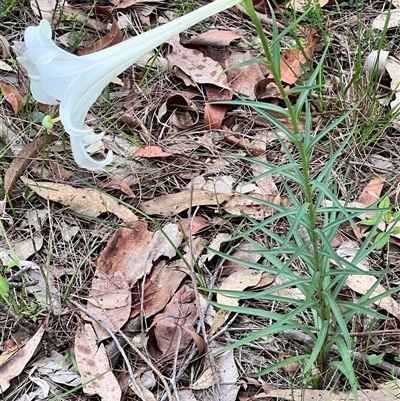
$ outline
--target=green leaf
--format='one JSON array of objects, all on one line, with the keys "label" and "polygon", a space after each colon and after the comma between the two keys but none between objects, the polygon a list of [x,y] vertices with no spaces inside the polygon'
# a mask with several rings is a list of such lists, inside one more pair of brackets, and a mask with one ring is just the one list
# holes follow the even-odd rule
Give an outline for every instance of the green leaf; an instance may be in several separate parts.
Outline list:
[{"label": "green leaf", "polygon": [[382,249],[388,242],[390,237],[391,236],[387,234],[389,233],[383,232],[377,235],[375,239],[376,247],[376,249]]},{"label": "green leaf", "polygon": [[9,286],[8,282],[5,277],[1,276],[0,277],[0,296],[3,297],[7,297],[8,293],[9,293]]},{"label": "green leaf", "polygon": [[389,208],[390,206],[390,201],[389,197],[385,196],[379,204],[378,207],[381,209],[385,208]]},{"label": "green leaf", "polygon": [[383,359],[385,355],[386,354],[381,354],[377,355],[375,354],[371,354],[368,359],[368,363],[371,365],[375,365],[381,362]]},{"label": "green leaf", "polygon": [[376,224],[381,218],[381,216],[379,215],[375,215],[368,219],[362,221],[361,223],[364,225],[370,225],[372,226]]}]

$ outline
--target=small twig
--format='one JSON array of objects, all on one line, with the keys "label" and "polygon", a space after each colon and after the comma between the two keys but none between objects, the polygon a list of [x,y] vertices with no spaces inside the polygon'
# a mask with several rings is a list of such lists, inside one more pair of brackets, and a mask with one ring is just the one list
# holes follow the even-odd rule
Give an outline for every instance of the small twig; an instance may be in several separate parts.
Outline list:
[{"label": "small twig", "polygon": [[[296,341],[306,343],[308,346],[313,347],[315,346],[315,342],[311,337],[304,333],[298,330],[286,330],[282,332],[284,336]],[[381,361],[374,364],[373,366],[382,370],[398,377],[400,377],[400,368],[393,365],[385,361]],[[356,351],[349,350],[349,355],[357,361],[367,363],[369,364],[368,360],[368,356],[364,353]],[[341,355],[339,350],[334,344],[331,348],[331,352],[337,355]]]},{"label": "small twig", "polygon": [[77,308],[83,312],[94,321],[98,324],[104,328],[114,341],[121,355],[124,360],[132,383],[143,401],[147,401],[147,400],[143,393],[134,376],[131,365],[127,356],[123,348],[120,344],[117,338],[114,333],[109,326],[99,319],[93,314],[84,307],[75,301],[70,299],[69,302]]},{"label": "small twig", "polygon": [[118,332],[122,337],[131,347],[138,355],[159,378],[160,380],[163,384],[165,388],[168,398],[169,401],[174,401],[174,399],[170,390],[168,384],[166,380],[162,374],[154,365],[144,353],[140,350],[138,346],[133,343],[121,330],[118,330]]}]

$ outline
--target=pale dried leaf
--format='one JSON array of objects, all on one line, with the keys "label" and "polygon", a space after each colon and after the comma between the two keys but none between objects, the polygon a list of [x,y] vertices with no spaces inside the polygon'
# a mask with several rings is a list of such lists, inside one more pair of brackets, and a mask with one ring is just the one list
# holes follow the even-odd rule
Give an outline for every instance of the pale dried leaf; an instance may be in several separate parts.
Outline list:
[{"label": "pale dried leaf", "polygon": [[30,5],[32,10],[35,15],[48,21],[51,23],[52,22],[56,6],[57,6],[57,0],[31,0]]},{"label": "pale dried leaf", "polygon": [[97,345],[97,339],[94,330],[90,324],[85,324],[79,323],[77,327],[75,342],[75,356],[81,377],[82,383],[86,383],[83,387],[84,393],[90,395],[98,394],[103,401],[117,401],[121,399],[121,389],[116,379],[111,370],[108,357],[103,344]]},{"label": "pale dried leaf", "polygon": [[0,388],[3,393],[9,388],[11,380],[16,377],[22,372],[29,361],[32,357],[40,343],[42,337],[46,328],[46,321],[38,330],[32,338],[28,341],[24,347],[17,352],[13,358],[0,368]]},{"label": "pale dried leaf", "polygon": [[180,192],[161,196],[139,204],[139,209],[147,214],[154,215],[154,214],[167,217],[175,215],[191,207],[206,205],[219,205],[231,197],[231,194],[221,194],[200,190],[184,190]]},{"label": "pale dried leaf", "polygon": [[70,185],[50,182],[36,182],[25,177],[21,177],[21,180],[40,196],[46,199],[60,203],[74,211],[89,216],[96,217],[103,213],[108,212],[114,214],[128,224],[135,225],[138,219],[131,210],[120,204],[113,198],[94,189],[90,188],[76,188]]},{"label": "pale dried leaf", "polygon": [[210,58],[205,56],[198,49],[191,49],[183,47],[180,43],[179,34],[169,41],[173,48],[173,50],[167,57],[170,64],[170,68],[177,67],[183,71],[197,83],[202,84],[212,84],[227,89],[229,89],[226,76],[221,65]]},{"label": "pale dried leaf", "polygon": [[[104,322],[114,333],[126,323],[130,316],[131,308],[131,292],[128,284],[121,271],[115,271],[113,275],[106,275],[101,270],[97,270],[92,281],[92,286],[89,294],[87,308],[99,321]],[[93,326],[96,332],[98,342],[102,341],[110,336],[106,330],[97,322],[93,321]]]},{"label": "pale dried leaf", "polygon": [[[372,23],[372,27],[377,29],[382,30],[385,28],[387,19],[388,19],[388,12],[383,12],[377,16]],[[400,10],[394,10],[394,9],[390,11],[389,20],[387,28],[398,28],[400,24]]]}]

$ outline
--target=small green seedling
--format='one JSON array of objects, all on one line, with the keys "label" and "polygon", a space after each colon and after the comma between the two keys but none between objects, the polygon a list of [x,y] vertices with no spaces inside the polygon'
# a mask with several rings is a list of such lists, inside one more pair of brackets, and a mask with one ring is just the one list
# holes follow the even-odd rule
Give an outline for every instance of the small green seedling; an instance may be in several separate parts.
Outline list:
[{"label": "small green seedling", "polygon": [[[382,249],[389,241],[391,235],[395,235],[400,234],[400,225],[397,224],[400,218],[400,211],[393,212],[390,206],[390,201],[386,195],[379,204],[377,208],[383,211],[367,219],[362,221],[363,226],[364,225],[377,227],[381,232],[375,236],[375,243],[377,249]],[[368,232],[364,235],[367,236]]]}]

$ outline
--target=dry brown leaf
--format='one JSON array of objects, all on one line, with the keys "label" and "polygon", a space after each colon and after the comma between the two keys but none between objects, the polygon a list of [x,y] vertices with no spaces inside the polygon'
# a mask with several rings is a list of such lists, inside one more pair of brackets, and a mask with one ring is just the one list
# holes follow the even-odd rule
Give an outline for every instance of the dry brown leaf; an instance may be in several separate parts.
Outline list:
[{"label": "dry brown leaf", "polygon": [[[174,257],[176,253],[176,250],[161,232],[151,232],[147,230],[147,223],[139,220],[133,229],[125,228],[121,228],[116,231],[97,261],[97,268],[108,275],[112,275],[116,271],[122,272],[130,287],[134,285],[136,281],[149,273],[152,267],[152,262],[163,256]],[[168,224],[163,229],[177,249],[180,246],[183,236],[179,229],[178,225],[172,224]]]},{"label": "dry brown leaf", "polygon": [[116,379],[111,370],[108,357],[104,345],[97,346],[97,339],[94,330],[90,324],[83,324],[79,322],[77,328],[75,339],[75,358],[82,380],[84,393],[90,395],[98,394],[102,401],[118,401],[122,398],[121,389]]},{"label": "dry brown leaf", "polygon": [[191,128],[196,125],[199,120],[199,111],[196,105],[193,101],[179,93],[176,93],[169,96],[162,104],[158,112],[158,118],[163,121],[165,121],[167,115],[169,115],[168,120],[169,124],[183,130]]},{"label": "dry brown leaf", "polygon": [[[298,12],[302,12],[306,10],[310,5],[310,0],[290,0],[288,4],[286,5],[292,8]],[[321,8],[328,4],[331,0],[316,0],[315,3],[317,3],[318,2]],[[340,0],[337,2],[340,3]],[[313,1],[311,4],[314,3]]]},{"label": "dry brown leaf", "polygon": [[228,46],[232,41],[243,38],[242,35],[235,33],[237,32],[229,31],[213,30],[209,30],[197,36],[190,38],[181,38],[181,45],[198,46],[204,46],[223,47]]},{"label": "dry brown leaf", "polygon": [[[214,358],[213,363],[213,370],[209,367],[204,371],[200,377],[194,384],[190,386],[190,389],[196,390],[197,399],[203,400],[209,399],[210,389],[217,380],[219,387],[218,401],[236,401],[240,386],[238,383],[239,375],[235,360],[234,352],[231,350]],[[217,343],[216,347],[214,343],[210,350],[211,353],[215,353],[221,350],[222,346]]]},{"label": "dry brown leaf", "polygon": [[173,154],[165,152],[164,152],[160,146],[152,145],[154,146],[148,146],[144,148],[140,149],[139,149],[133,153],[131,157],[155,158],[156,157],[169,157],[173,155]]},{"label": "dry brown leaf", "polygon": [[122,31],[119,29],[117,21],[114,17],[109,9],[102,7],[95,7],[94,10],[96,14],[103,15],[107,17],[111,23],[110,31],[104,37],[97,41],[92,45],[88,47],[78,50],[77,53],[80,56],[90,54],[97,51],[107,48],[111,46],[119,43],[122,41],[123,37]]},{"label": "dry brown leaf", "polygon": [[269,73],[268,69],[264,71],[262,68],[266,69],[263,64],[257,63],[238,68],[233,68],[237,64],[246,61],[252,58],[251,52],[231,52],[230,56],[225,62],[225,68],[231,68],[226,72],[228,85],[232,90],[251,99],[256,99],[254,89],[257,83],[265,78],[265,74]]},{"label": "dry brown leaf", "polygon": [[202,190],[184,190],[179,193],[164,195],[145,202],[141,202],[138,207],[145,213],[151,215],[159,215],[167,217],[175,215],[191,207],[206,205],[219,205],[233,196],[230,194],[220,194]]},{"label": "dry brown leaf", "polygon": [[235,215],[248,215],[258,220],[262,220],[269,216],[273,215],[275,213],[275,209],[269,207],[262,204],[258,199],[262,200],[266,200],[274,202],[274,199],[280,200],[280,195],[275,196],[273,195],[267,196],[259,193],[260,191],[257,187],[255,192],[248,194],[253,198],[257,198],[255,200],[248,198],[244,195],[236,195],[231,198],[222,208],[228,213]]},{"label": "dry brown leaf", "polygon": [[149,334],[147,348],[150,355],[157,361],[167,361],[172,359],[177,351],[181,351],[187,348],[192,339],[192,335],[182,328],[192,329],[197,317],[197,309],[195,305],[193,292],[184,286],[175,294],[162,313],[155,316],[153,323],[149,330]]},{"label": "dry brown leaf", "polygon": [[380,198],[381,193],[386,180],[386,176],[382,176],[372,180],[365,186],[357,200],[357,202],[361,203],[367,206],[369,206],[377,202]]},{"label": "dry brown leaf", "polygon": [[131,313],[131,317],[136,317],[143,309],[145,318],[152,316],[164,308],[178,288],[185,277],[186,273],[176,269],[166,267],[164,261],[159,261],[153,268],[150,275],[145,281],[144,290],[139,289],[134,293],[133,306]]},{"label": "dry brown leaf", "polygon": [[131,197],[135,197],[135,196],[132,190],[129,186],[128,184],[121,180],[111,180],[106,182],[98,183],[97,186],[98,187],[102,189],[106,189],[108,188],[118,190]]},{"label": "dry brown leaf", "polygon": [[[252,269],[241,269],[227,276],[221,284],[219,290],[229,290],[242,291],[247,288],[256,286],[260,282],[263,272]],[[211,333],[215,333],[227,320],[231,312],[224,309],[219,309],[214,318],[213,324],[211,328]],[[223,305],[234,306],[239,306],[239,298],[227,296],[217,293],[217,302]]]},{"label": "dry brown leaf", "polygon": [[[294,48],[289,50],[282,54],[280,66],[281,66],[281,78],[282,82],[289,84],[294,84],[302,74],[302,66],[311,56],[315,48],[319,41],[320,37],[315,28],[311,28],[307,35],[307,44],[301,49]],[[271,75],[270,78],[274,78]]]},{"label": "dry brown leaf", "polygon": [[8,194],[15,184],[18,179],[22,175],[26,168],[39,154],[44,148],[48,144],[55,142],[59,138],[54,135],[45,135],[40,137],[36,137],[33,141],[29,143],[18,153],[18,157],[14,158],[10,165],[8,167],[5,174],[4,179],[4,190],[5,194]]},{"label": "dry brown leaf", "polygon": [[399,90],[400,86],[400,61],[396,58],[389,56],[387,59],[385,67],[390,76],[391,80],[391,84],[390,85],[392,90],[395,91],[395,98],[390,104],[391,108],[394,109],[399,103],[400,105],[400,94]]},{"label": "dry brown leaf", "polygon": [[199,50],[186,48],[181,45],[180,42],[179,36],[176,36],[168,42],[173,46],[173,51],[167,56],[171,70],[175,66],[182,70],[198,84],[212,84],[227,89],[229,89],[227,85],[227,78],[221,65],[210,58],[205,56]]},{"label": "dry brown leaf", "polygon": [[0,90],[4,96],[4,100],[6,100],[11,106],[13,110],[15,116],[17,116],[20,108],[24,103],[24,99],[19,92],[15,88],[0,81]]},{"label": "dry brown leaf", "polygon": [[[400,24],[400,10],[395,9],[391,9],[389,17],[387,12],[383,12],[378,15],[374,20],[372,23],[372,27],[381,30],[385,29],[398,28]],[[388,17],[389,18],[388,25],[386,26]]]},{"label": "dry brown leaf", "polygon": [[225,125],[223,128],[224,141],[235,146],[236,148],[245,150],[248,153],[253,156],[258,156],[264,153],[265,151],[264,147],[259,147],[252,143],[249,139],[245,138],[240,138],[236,137],[234,133],[228,128]]},{"label": "dry brown leaf", "polygon": [[191,219],[187,218],[182,219],[179,221],[179,225],[185,237],[187,238],[191,235],[193,235],[204,228],[209,226],[213,223],[200,216],[195,216]]},{"label": "dry brown leaf", "polygon": [[96,217],[105,212],[113,213],[127,224],[134,225],[137,223],[138,219],[132,211],[120,204],[114,199],[109,196],[91,188],[77,188],[70,185],[50,182],[36,182],[23,176],[21,180],[40,196],[46,199],[60,203],[74,211],[89,216]]},{"label": "dry brown leaf", "polygon": [[[204,110],[204,125],[209,129],[215,130],[216,129],[220,129],[228,106],[223,105],[213,104],[206,103]],[[205,85],[206,92],[207,96],[207,101],[211,102],[219,100],[231,100],[233,95],[232,92],[225,89],[222,89],[214,85]]]},{"label": "dry brown leaf", "polygon": [[[131,293],[128,284],[121,271],[115,271],[113,275],[107,275],[98,269],[95,274],[89,294],[87,308],[91,313],[97,317],[99,321],[103,322],[114,332],[121,328],[129,319],[131,310]],[[97,341],[100,342],[109,337],[108,332],[99,324],[93,321],[93,326],[97,335]]]},{"label": "dry brown leaf", "polygon": [[19,375],[23,371],[27,364],[34,354],[37,348],[41,341],[43,335],[45,331],[47,325],[47,321],[45,321],[35,334],[19,351],[15,353],[13,357],[9,360],[4,365],[0,367],[0,388],[3,393],[9,388],[11,380]]}]

